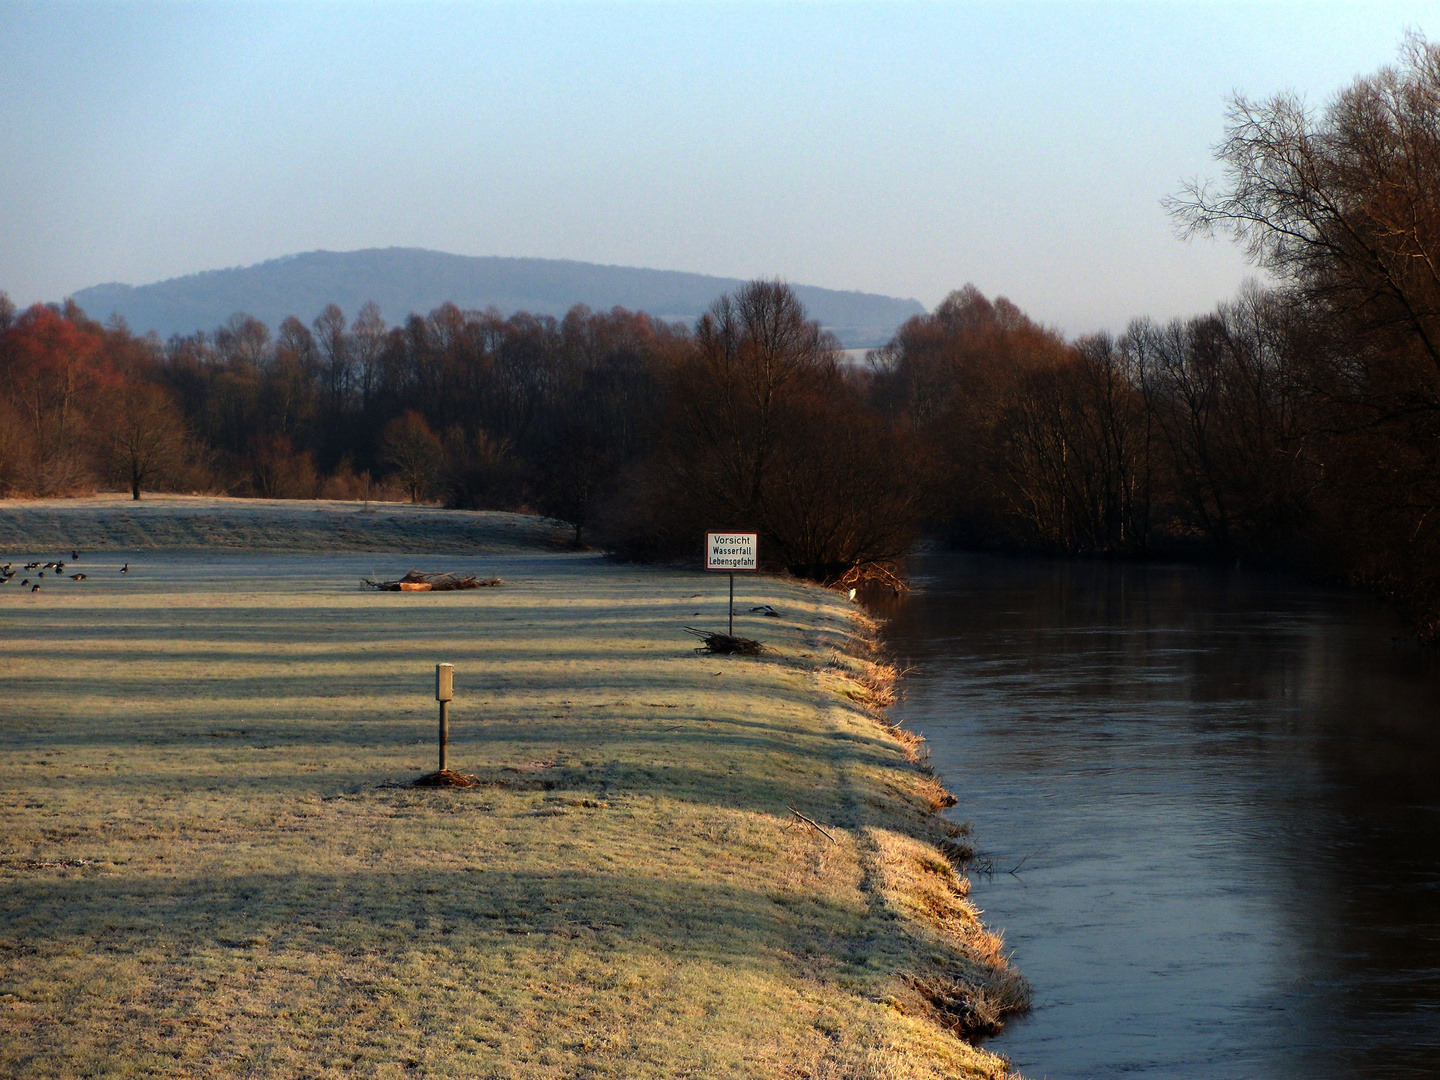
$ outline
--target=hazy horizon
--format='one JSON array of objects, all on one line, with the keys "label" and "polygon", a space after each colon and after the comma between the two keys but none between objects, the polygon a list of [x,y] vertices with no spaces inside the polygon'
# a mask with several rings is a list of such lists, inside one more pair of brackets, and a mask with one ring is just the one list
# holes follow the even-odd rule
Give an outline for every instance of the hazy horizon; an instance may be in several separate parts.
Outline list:
[{"label": "hazy horizon", "polygon": [[[560,319],[579,304],[599,312],[620,308],[690,325],[722,295],[743,288],[744,280],[610,266],[567,260],[486,259],[411,248],[369,249],[346,253],[311,251],[247,267],[211,271],[145,286],[102,285],[76,292],[73,297],[90,316],[103,321],[117,314],[137,333],[157,332],[162,339],[215,329],[240,310],[276,329],[292,314],[306,321],[333,302],[351,319],[371,301],[390,325],[400,325],[410,313],[426,314],[449,302],[468,312],[495,309],[508,316],[521,311]],[[903,321],[924,311],[914,299],[825,290],[794,281],[790,286],[811,317],[833,332],[845,348],[869,348],[884,345]]]},{"label": "hazy horizon", "polygon": [[18,304],[57,299],[105,282],[143,284],[315,250],[414,247],[465,255],[557,259],[746,279],[775,276],[820,287],[916,298],[928,308],[968,281],[1070,334],[1206,310],[1255,272],[1229,242],[1178,240],[1159,202],[1191,177],[1219,176],[1210,151],[1223,132],[1226,96],[1235,89],[1259,98],[1291,87],[1319,106],[1349,81],[1395,59],[1405,29],[1424,30],[1435,5],[837,5],[379,4],[371,5],[45,4],[0,2],[0,284]]}]

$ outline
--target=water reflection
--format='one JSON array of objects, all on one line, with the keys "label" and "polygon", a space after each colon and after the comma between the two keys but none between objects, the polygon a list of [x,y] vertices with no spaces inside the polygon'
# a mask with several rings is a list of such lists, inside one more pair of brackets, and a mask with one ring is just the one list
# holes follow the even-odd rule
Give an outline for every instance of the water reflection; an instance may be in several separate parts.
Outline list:
[{"label": "water reflection", "polygon": [[1183,567],[1136,567],[929,554],[915,562],[917,591],[891,607],[886,635],[899,657],[914,665],[899,716],[929,737],[932,760],[958,796],[997,872],[975,880],[975,898],[1008,939],[1037,990],[1037,1010],[992,1042],[1029,1077],[1440,1077],[1440,671],[1435,652],[1399,641],[1387,611],[1364,596],[1266,577]]}]

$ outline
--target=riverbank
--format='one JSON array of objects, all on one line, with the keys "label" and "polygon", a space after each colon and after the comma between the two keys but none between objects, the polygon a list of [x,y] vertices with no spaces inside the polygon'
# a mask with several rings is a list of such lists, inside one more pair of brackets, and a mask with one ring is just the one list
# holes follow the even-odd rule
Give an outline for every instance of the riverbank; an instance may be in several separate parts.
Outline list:
[{"label": "riverbank", "polygon": [[[0,729],[0,1071],[13,1076],[152,1074],[364,1076],[889,1077],[1004,1076],[1005,1062],[955,1036],[1024,992],[941,854],[943,791],[874,708],[889,676],[867,651],[867,628],[839,595],[780,579],[741,579],[736,630],[767,643],[760,659],[697,656],[683,625],[722,626],[726,592],[716,576],[621,566],[551,546],[539,524],[505,526],[505,516],[423,512],[449,537],[537,530],[537,544],[499,542],[486,555],[357,553],[311,529],[294,546],[319,542],[326,554],[285,553],[286,516],[314,510],[214,501],[220,529],[263,532],[274,551],[81,550],[85,582],[47,579],[40,594],[0,592],[5,719]],[[481,779],[469,790],[416,790],[403,785],[434,766],[433,663],[456,664],[450,765]],[[449,593],[375,593],[358,585],[363,574],[458,568],[502,577],[501,588]],[[21,550],[6,532],[4,560],[44,561],[70,552],[51,522],[34,530],[44,545]],[[24,525],[25,504],[8,503],[0,520]],[[779,619],[749,612],[770,603]]]}]

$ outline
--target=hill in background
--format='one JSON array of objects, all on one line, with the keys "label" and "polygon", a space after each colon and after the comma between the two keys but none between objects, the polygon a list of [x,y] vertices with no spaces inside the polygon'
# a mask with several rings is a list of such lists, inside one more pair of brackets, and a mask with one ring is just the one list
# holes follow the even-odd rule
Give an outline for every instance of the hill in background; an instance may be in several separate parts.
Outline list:
[{"label": "hill in background", "polygon": [[[461,256],[420,249],[390,248],[344,252],[316,251],[279,258],[248,267],[210,271],[142,286],[103,284],[75,292],[74,299],[90,316],[102,319],[119,313],[137,333],[154,330],[163,337],[212,330],[240,310],[276,327],[292,313],[308,323],[329,303],[336,303],[351,318],[365,302],[375,300],[388,322],[397,323],[413,312],[426,313],[448,301],[467,311],[496,307],[506,316],[520,310],[559,317],[577,303],[602,311],[618,305],[672,321],[693,322],[718,296],[742,286],[742,280],[691,273],[611,266],[564,260]],[[810,314],[851,349],[883,345],[904,320],[925,310],[917,300],[792,284]]]}]

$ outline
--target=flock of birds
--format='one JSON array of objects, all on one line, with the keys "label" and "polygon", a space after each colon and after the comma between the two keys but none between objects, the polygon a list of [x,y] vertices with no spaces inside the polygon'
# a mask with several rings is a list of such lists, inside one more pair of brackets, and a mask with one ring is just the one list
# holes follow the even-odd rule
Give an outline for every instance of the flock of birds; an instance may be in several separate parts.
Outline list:
[{"label": "flock of birds", "polygon": [[[20,581],[19,588],[23,589],[29,585],[31,594],[39,592],[47,571],[53,572],[54,578],[59,579],[66,576],[67,564],[62,558],[41,564],[37,561],[24,564],[23,571],[38,571],[34,582],[27,576]],[[0,586],[7,585],[22,571],[16,569],[13,563],[7,562],[0,569]],[[83,572],[74,572],[67,576],[73,581],[85,581],[89,575]],[[72,549],[71,562],[79,562],[80,554],[77,549]],[[119,573],[124,575],[129,573],[129,565],[127,561],[120,569]]]}]

